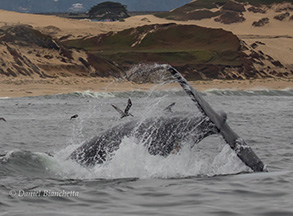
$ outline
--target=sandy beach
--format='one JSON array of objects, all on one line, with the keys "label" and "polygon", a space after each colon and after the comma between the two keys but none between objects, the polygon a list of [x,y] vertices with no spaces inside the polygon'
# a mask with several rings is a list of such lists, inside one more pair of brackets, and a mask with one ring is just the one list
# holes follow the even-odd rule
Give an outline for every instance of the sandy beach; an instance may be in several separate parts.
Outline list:
[{"label": "sandy beach", "polygon": [[[51,78],[41,79],[37,78],[33,79],[18,79],[20,78],[8,79],[0,82],[0,98],[11,97],[23,97],[69,93],[76,92],[83,92],[87,91],[94,92],[106,92],[129,91],[145,91],[156,90],[181,89],[181,87],[176,83],[162,85],[154,84],[141,84],[111,79],[93,78],[62,77],[64,78],[49,79]],[[257,79],[255,80],[216,80],[194,81],[190,81],[190,82],[194,88],[200,91],[205,91],[214,89],[245,90],[263,90],[261,89],[276,90],[293,89],[293,79]]]}]

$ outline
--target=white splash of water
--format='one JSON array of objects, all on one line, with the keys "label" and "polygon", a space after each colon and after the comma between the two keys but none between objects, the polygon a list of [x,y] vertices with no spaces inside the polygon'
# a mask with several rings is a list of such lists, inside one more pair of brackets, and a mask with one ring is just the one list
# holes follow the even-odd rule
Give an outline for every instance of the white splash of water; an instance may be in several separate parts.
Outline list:
[{"label": "white splash of water", "polygon": [[83,96],[81,97],[96,98],[113,98],[116,96],[112,93],[114,92],[93,92],[89,90],[87,90],[82,92],[78,91],[74,93]]},{"label": "white splash of water", "polygon": [[113,154],[112,158],[107,161],[103,164],[99,164],[91,168],[82,167],[74,161],[67,159],[72,151],[78,146],[74,145],[69,146],[58,153],[55,157],[60,167],[58,171],[63,173],[63,176],[67,178],[86,179],[98,179],[135,178],[147,179],[150,178],[181,178],[193,176],[210,176],[232,174],[242,172],[248,172],[249,170],[238,158],[234,151],[230,149],[229,145],[224,145],[222,151],[215,156],[204,154],[201,150],[196,147],[192,148],[190,143],[184,143],[180,151],[176,154],[171,154],[167,157],[150,155],[146,147],[136,139],[132,137],[125,137],[122,141],[118,150]]}]

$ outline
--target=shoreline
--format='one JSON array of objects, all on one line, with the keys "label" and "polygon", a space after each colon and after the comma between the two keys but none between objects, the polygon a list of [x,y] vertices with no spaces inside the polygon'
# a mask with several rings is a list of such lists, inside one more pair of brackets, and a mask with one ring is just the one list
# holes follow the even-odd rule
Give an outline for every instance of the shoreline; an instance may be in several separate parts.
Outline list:
[{"label": "shoreline", "polygon": [[[263,18],[264,14],[260,13],[254,13],[247,11],[242,13],[246,20],[240,23],[224,24],[219,22],[215,22],[213,18],[209,19],[182,21],[169,20],[157,17],[153,15],[141,15],[129,17],[122,22],[90,22],[83,20],[75,20],[52,16],[21,13],[0,10],[0,27],[6,26],[23,24],[30,25],[37,30],[56,39],[64,38],[71,39],[86,38],[110,32],[116,32],[140,26],[158,24],[175,23],[183,25],[196,25],[208,28],[218,29],[220,28],[226,31],[230,31],[250,46],[257,41],[261,42],[254,50],[265,54],[283,64],[283,68],[276,67],[274,70],[284,72],[286,69],[290,77],[286,78],[279,77],[249,80],[210,80],[192,81],[190,82],[196,90],[203,91],[217,89],[238,90],[274,90],[293,89],[293,57],[292,53],[293,47],[293,22],[288,20],[282,21],[274,19],[274,16],[279,13],[274,10],[280,6],[275,6],[267,10],[266,15],[270,20],[269,24],[262,27],[253,27],[252,23]],[[148,91],[157,86],[156,89],[163,89],[182,88],[177,84],[160,86],[151,83],[139,84],[106,78],[78,77],[75,72],[75,69],[71,69],[67,64],[61,62],[56,58],[49,59],[36,57],[38,53],[27,54],[32,48],[23,47],[21,48],[15,47],[25,54],[35,65],[41,64],[44,68],[48,68],[48,75],[59,76],[58,78],[39,78],[36,73],[31,77],[26,76],[12,77],[7,77],[0,75],[0,98],[11,97],[11,98],[72,93],[89,91],[94,92],[118,92],[138,90],[139,91]],[[16,64],[12,55],[6,56],[7,49],[4,47],[0,52],[3,54],[0,60],[7,64],[7,68]],[[37,52],[44,54],[54,55],[45,49],[38,48]],[[86,58],[85,54],[76,54],[75,59],[79,57]],[[266,62],[266,67],[275,68],[270,62]],[[60,77],[64,75],[74,75],[70,77]],[[74,63],[81,63],[77,61]]]},{"label": "shoreline", "polygon": [[[0,98],[10,98],[25,97],[38,96],[62,94],[77,92],[83,92],[87,91],[94,92],[113,92],[138,91],[181,89],[178,83],[172,83],[163,85],[150,83],[138,84],[126,81],[117,80],[106,78],[94,78],[72,77],[64,77],[62,78],[50,78],[42,79],[38,78],[26,79],[17,78],[5,79],[0,81]],[[190,81],[189,82],[197,91],[206,91],[216,89],[240,91],[251,90],[282,90],[293,89],[293,78],[289,79],[278,79],[269,78],[265,79],[245,80],[212,80]]]}]

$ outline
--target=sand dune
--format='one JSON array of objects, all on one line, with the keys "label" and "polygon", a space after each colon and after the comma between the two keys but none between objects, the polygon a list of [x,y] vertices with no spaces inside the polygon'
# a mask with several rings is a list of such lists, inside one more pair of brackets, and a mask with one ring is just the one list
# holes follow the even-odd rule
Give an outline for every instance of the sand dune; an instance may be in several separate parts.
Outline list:
[{"label": "sand dune", "polygon": [[129,27],[129,24],[125,25],[124,23],[107,23],[91,22],[87,20],[76,20],[63,18],[52,15],[41,15],[20,13],[2,10],[0,10],[0,27],[6,25],[10,25],[25,24],[30,25],[39,30],[48,31],[48,27],[55,27],[61,30],[60,31],[56,30],[54,36],[57,37],[72,35],[73,37],[77,37],[90,36],[99,34],[111,31],[117,31],[125,29]]}]

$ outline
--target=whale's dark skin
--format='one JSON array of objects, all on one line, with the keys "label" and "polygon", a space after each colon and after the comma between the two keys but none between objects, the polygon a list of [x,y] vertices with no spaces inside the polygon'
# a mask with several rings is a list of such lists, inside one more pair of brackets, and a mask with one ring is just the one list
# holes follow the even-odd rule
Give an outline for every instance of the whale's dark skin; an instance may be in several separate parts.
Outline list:
[{"label": "whale's dark skin", "polygon": [[125,124],[117,126],[93,138],[89,141],[85,143],[73,152],[69,157],[84,166],[90,166],[102,163],[108,159],[110,159],[112,154],[118,149],[121,142],[124,137],[134,137],[147,148],[150,154],[155,155],[167,156],[171,153],[178,151],[182,142],[189,139],[195,144],[199,142],[207,136],[217,133],[221,135],[229,146],[235,151],[240,160],[254,171],[267,171],[264,164],[253,151],[250,146],[233,131],[226,122],[227,116],[225,113],[220,114],[214,111],[210,105],[203,98],[185,79],[176,69],[168,65],[164,65],[163,68],[170,73],[173,77],[181,86],[194,103],[198,110],[202,113],[202,117],[196,116],[179,116],[174,114],[170,115],[147,119],[141,122],[135,121],[131,121]]},{"label": "whale's dark skin", "polygon": [[211,106],[204,99],[186,80],[176,69],[168,65],[165,68],[181,86],[194,103],[199,110],[200,110],[202,114],[206,116],[215,124],[219,131],[222,136],[226,142],[236,153],[239,158],[244,163],[254,171],[259,172],[263,171],[267,171],[266,166],[254,152],[250,146],[232,130],[226,121],[227,117],[226,113],[218,114],[220,113],[215,112]]},{"label": "whale's dark skin", "polygon": [[195,144],[199,142],[206,137],[219,132],[213,123],[207,118],[203,116],[194,116],[194,117],[178,115],[172,112],[172,115],[166,115],[159,117],[147,119],[141,122],[133,120],[127,123],[114,127],[99,135],[92,138],[90,141],[86,142],[71,154],[70,158],[76,161],[83,166],[92,166],[96,164],[100,164],[107,160],[111,154],[118,150],[123,138],[132,136],[138,140],[138,143],[144,145],[148,150],[151,155],[156,155],[167,156],[171,153],[177,152],[181,147],[182,140],[190,140]]}]

